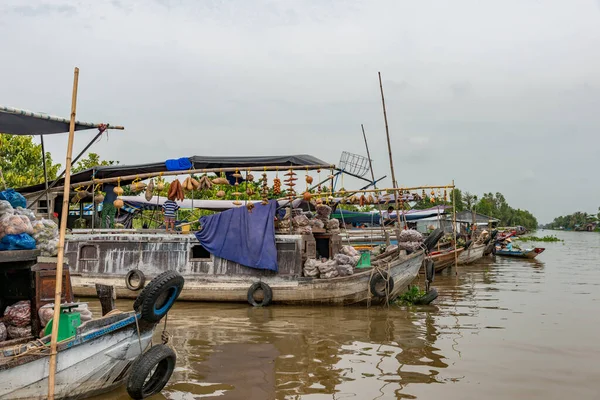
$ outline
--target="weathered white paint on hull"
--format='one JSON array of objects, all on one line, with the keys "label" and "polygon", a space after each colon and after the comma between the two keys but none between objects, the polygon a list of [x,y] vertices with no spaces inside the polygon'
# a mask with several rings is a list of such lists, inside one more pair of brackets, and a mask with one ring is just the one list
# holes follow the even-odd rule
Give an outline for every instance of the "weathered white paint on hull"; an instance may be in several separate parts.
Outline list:
[{"label": "weathered white paint on hull", "polygon": [[[72,348],[60,351],[57,357],[57,370],[55,392],[55,398],[60,399],[82,398],[89,397],[100,392],[105,392],[120,386],[128,376],[128,367],[140,353],[140,345],[135,327],[102,336]],[[49,357],[44,357],[10,369],[0,371],[0,400],[47,399]],[[141,334],[141,344],[144,349],[149,345],[152,339],[152,330]]]},{"label": "weathered white paint on hull", "polygon": [[458,264],[461,265],[470,264],[482,258],[485,250],[487,246],[486,244],[473,244],[467,250],[462,252],[458,258]]},{"label": "weathered white paint on hull", "polygon": [[[369,285],[372,274],[371,269],[348,276],[329,279],[297,278],[293,279],[274,276],[260,279],[271,287],[273,292],[273,303],[284,304],[324,304],[341,305],[380,300],[371,295]],[[257,280],[250,277],[214,276],[207,278],[192,275],[184,276],[187,282],[178,300],[191,301],[246,302],[248,289]],[[390,266],[389,272],[394,282],[394,289],[390,296],[394,297],[404,292],[417,276],[424,257],[423,253],[417,253],[393,262]],[[120,277],[95,276],[91,277],[72,276],[73,292],[78,296],[95,296],[95,283],[114,285],[119,298],[135,298],[140,293],[131,291],[126,288],[124,279]]]}]

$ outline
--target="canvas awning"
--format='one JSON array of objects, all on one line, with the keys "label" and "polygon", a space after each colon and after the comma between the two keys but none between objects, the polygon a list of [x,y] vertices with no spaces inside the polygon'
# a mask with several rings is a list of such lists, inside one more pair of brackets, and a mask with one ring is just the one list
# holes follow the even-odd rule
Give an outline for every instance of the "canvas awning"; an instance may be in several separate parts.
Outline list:
[{"label": "canvas awning", "polygon": [[[43,135],[69,132],[70,120],[67,118],[52,116],[42,113],[37,113],[5,106],[0,106],[0,133],[16,135]],[[92,123],[88,123],[76,121],[75,126],[75,130],[84,130],[98,128],[103,124]]]}]

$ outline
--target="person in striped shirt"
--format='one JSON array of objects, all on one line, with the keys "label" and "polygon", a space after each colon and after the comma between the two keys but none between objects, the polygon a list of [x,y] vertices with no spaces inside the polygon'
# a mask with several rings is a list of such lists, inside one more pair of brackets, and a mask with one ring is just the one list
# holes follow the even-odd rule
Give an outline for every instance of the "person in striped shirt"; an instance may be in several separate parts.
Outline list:
[{"label": "person in striped shirt", "polygon": [[170,196],[168,200],[164,202],[162,208],[164,216],[164,221],[167,232],[174,230],[175,220],[176,211],[180,208],[174,200],[175,196]]}]

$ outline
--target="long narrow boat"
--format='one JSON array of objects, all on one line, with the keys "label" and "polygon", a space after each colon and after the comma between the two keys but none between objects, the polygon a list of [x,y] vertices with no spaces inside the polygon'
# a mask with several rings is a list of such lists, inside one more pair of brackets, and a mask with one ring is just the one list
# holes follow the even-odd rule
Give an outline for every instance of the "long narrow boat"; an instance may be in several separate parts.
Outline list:
[{"label": "long narrow boat", "polygon": [[461,265],[470,264],[482,258],[487,245],[482,243],[480,244],[475,244],[475,243],[470,246],[464,251],[460,255],[458,258],[458,264]]},{"label": "long narrow boat", "polygon": [[[327,279],[302,277],[303,259],[307,258],[306,249],[314,248],[315,238],[310,235],[276,235],[277,256],[279,265],[278,272],[250,268],[218,257],[205,251],[193,235],[154,233],[86,233],[74,231],[68,238],[65,254],[72,266],[73,292],[79,296],[94,296],[96,283],[114,286],[119,298],[135,298],[138,292],[128,289],[127,275],[134,269],[138,276],[152,276],[167,270],[178,270],[186,280],[180,299],[192,301],[236,302],[247,302],[250,289],[257,281],[267,284],[272,291],[272,302],[276,304],[314,304],[345,305],[383,300],[383,296],[373,293],[374,281],[379,281],[380,271],[388,275],[393,282],[387,297],[392,297],[404,292],[419,273],[425,254],[423,250],[404,256],[399,256],[384,267],[365,269],[356,269],[352,275]],[[339,238],[332,234],[332,247],[339,246]]]},{"label": "long narrow boat", "polygon": [[458,248],[458,249],[445,252],[431,252],[431,258],[434,263],[434,267],[436,274],[451,266],[455,264],[457,256],[460,257],[464,250],[464,248]]},{"label": "long narrow boat", "polygon": [[506,250],[504,249],[500,250],[496,250],[495,254],[499,256],[514,257],[521,258],[534,259],[546,249],[537,247],[532,249],[516,250]]}]

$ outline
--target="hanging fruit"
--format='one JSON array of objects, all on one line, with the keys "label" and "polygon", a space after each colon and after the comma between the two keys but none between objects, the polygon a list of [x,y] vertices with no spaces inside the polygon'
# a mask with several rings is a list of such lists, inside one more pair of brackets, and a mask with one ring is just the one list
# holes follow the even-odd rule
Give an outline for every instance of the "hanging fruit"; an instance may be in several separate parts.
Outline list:
[{"label": "hanging fruit", "polygon": [[297,180],[296,176],[296,173],[291,169],[284,175],[288,177],[285,181],[286,185],[288,186],[287,193],[289,195],[290,199],[296,195],[296,193],[294,189],[295,183],[293,183]]},{"label": "hanging fruit", "polygon": [[114,200],[113,204],[115,208],[120,209],[124,206],[123,200],[119,198],[115,200]]},{"label": "hanging fruit", "polygon": [[308,202],[309,201],[311,200],[312,196],[310,192],[306,191],[303,194],[303,199]]},{"label": "hanging fruit", "polygon": [[307,175],[306,175],[305,179],[307,184],[309,185],[312,184],[313,180],[313,178],[311,176]]},{"label": "hanging fruit", "polygon": [[118,196],[122,196],[124,192],[123,188],[120,186],[118,186],[113,188],[113,192]]},{"label": "hanging fruit", "polygon": [[148,202],[149,201],[151,200],[153,196],[154,184],[154,180],[152,179],[147,186],[145,192],[145,198]]},{"label": "hanging fruit", "polygon": [[97,204],[102,203],[104,201],[105,197],[102,192],[97,192],[94,197],[94,202]]},{"label": "hanging fruit", "polygon": [[165,186],[164,180],[162,177],[158,177],[160,178],[157,178],[156,186],[156,190],[159,192],[163,190],[164,190]]},{"label": "hanging fruit", "polygon": [[220,198],[224,198],[226,195],[225,191],[221,190],[219,190],[218,192],[217,190],[216,196]]},{"label": "hanging fruit", "polygon": [[254,181],[254,176],[252,174],[248,174],[246,180],[250,182]]}]

